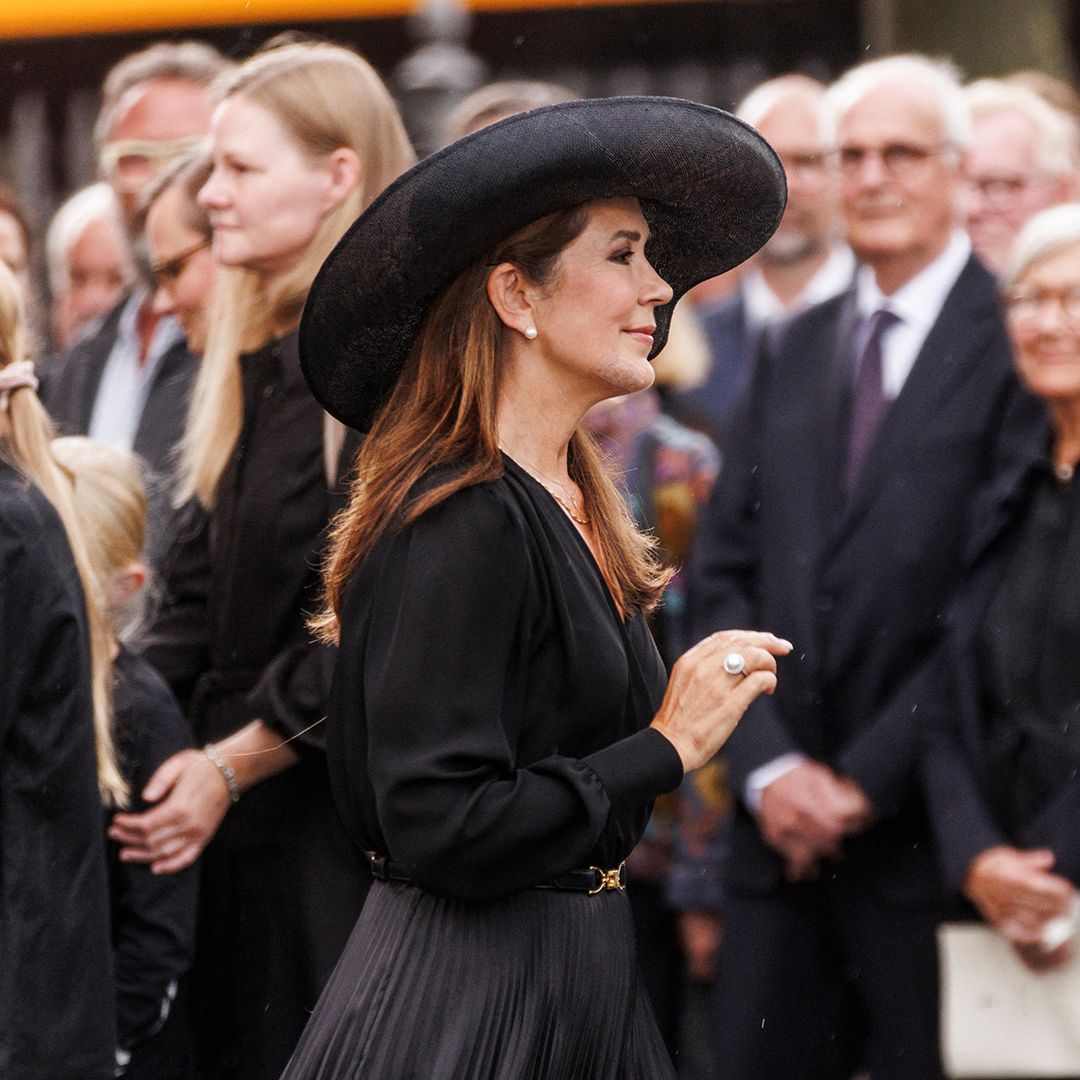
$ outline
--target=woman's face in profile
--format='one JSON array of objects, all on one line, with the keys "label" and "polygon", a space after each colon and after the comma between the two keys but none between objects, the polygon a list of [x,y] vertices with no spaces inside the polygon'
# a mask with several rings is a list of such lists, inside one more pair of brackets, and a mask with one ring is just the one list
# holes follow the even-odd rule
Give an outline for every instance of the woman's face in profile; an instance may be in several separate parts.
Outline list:
[{"label": "woman's face in profile", "polygon": [[584,230],[561,254],[554,285],[535,301],[534,309],[540,345],[548,362],[561,368],[570,379],[588,386],[596,400],[640,390],[652,384],[653,374],[648,358],[653,345],[656,307],[671,301],[672,291],[646,259],[644,248],[650,232],[636,199],[601,200],[591,204],[588,222]]},{"label": "woman's face in profile", "polygon": [[1080,242],[1054,253],[1032,264],[1006,294],[1008,325],[1019,373],[1032,392],[1047,401],[1080,401]]},{"label": "woman's face in profile", "polygon": [[325,215],[340,201],[333,193],[333,179],[328,163],[309,156],[272,112],[240,95],[226,99],[218,108],[212,126],[212,173],[197,197],[210,216],[214,232],[214,257],[223,265],[247,267],[269,278],[289,271],[305,253]]}]

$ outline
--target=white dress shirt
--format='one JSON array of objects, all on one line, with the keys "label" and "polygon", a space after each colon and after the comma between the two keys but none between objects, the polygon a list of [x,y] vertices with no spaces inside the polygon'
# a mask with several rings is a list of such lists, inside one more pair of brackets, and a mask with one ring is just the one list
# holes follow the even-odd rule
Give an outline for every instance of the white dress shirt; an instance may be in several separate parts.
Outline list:
[{"label": "white dress shirt", "polygon": [[840,244],[834,247],[826,260],[791,303],[785,306],[768,285],[760,270],[754,267],[746,271],[740,283],[748,324],[752,327],[761,328],[795,316],[810,307],[840,294],[850,287],[856,271],[854,255],[846,245]]},{"label": "white dress shirt", "polygon": [[140,361],[138,318],[141,307],[149,298],[146,290],[136,289],[125,303],[118,322],[116,339],[102,372],[91,416],[88,433],[90,437],[117,448],[128,450],[132,449],[149,389],[162,357],[183,335],[178,323],[170,316],[159,318],[144,361]]}]

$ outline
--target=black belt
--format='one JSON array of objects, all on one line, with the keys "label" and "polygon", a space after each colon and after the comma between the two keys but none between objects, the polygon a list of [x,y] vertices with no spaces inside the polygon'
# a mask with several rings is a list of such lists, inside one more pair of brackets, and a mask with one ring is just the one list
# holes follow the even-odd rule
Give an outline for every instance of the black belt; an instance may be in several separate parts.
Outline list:
[{"label": "black belt", "polygon": [[[534,884],[529,888],[585,893],[592,896],[607,890],[624,890],[626,886],[626,872],[625,861],[614,869],[606,870],[596,867],[591,867],[572,870],[541,883]],[[412,879],[405,870],[382,855],[372,852],[365,852],[372,875],[376,880],[412,883]]]}]

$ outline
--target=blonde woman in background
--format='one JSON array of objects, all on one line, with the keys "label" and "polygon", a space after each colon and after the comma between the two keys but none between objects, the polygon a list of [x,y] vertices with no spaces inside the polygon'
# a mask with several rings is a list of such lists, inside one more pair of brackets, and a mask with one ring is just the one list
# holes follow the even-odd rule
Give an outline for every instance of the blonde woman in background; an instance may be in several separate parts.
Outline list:
[{"label": "blonde woman in background", "polygon": [[[146,808],[139,794],[158,764],[192,743],[190,729],[168,687],[150,664],[122,643],[141,623],[148,570],[143,560],[148,505],[138,460],[133,454],[83,437],[67,437],[53,442],[53,453],[71,483],[89,555],[100,586],[111,639],[113,710],[112,733],[122,774],[131,791],[131,809]],[[108,844],[108,868],[116,984],[117,1076],[127,1080],[183,1080],[190,1076],[190,1037],[182,1006],[175,1006],[181,981],[190,967],[194,945],[197,886],[196,867],[171,875],[154,875],[146,865],[120,862],[117,844]]]},{"label": "blonde woman in background", "polygon": [[163,764],[143,792],[155,808],[141,815],[117,815],[110,835],[123,845],[122,857],[149,863],[155,872],[175,872],[203,854],[199,931],[192,990],[197,1048],[205,1078],[271,1078],[281,1071],[367,894],[365,874],[335,817],[326,778],[321,721],[331,654],[311,644],[303,616],[316,605],[323,534],[333,508],[332,479],[338,471],[341,441],[308,390],[298,364],[295,326],[318,266],[357,214],[415,158],[393,101],[372,68],[353,52],[330,44],[293,43],[256,55],[228,77],[213,121],[210,177],[199,197],[214,226],[213,253],[220,267],[205,353],[182,446],[180,486],[190,506],[166,573],[166,603],[149,636],[146,654],[186,704],[203,751],[184,751]]},{"label": "blonde woman in background", "polygon": [[0,1074],[7,1080],[105,1080],[114,1074],[115,1035],[106,871],[101,834],[102,801],[121,806],[128,795],[111,747],[108,635],[95,605],[99,590],[79,527],[71,490],[51,451],[52,426],[36,395],[36,378],[27,357],[27,328],[22,296],[13,273],[0,264],[0,646],[4,660],[0,672]]}]

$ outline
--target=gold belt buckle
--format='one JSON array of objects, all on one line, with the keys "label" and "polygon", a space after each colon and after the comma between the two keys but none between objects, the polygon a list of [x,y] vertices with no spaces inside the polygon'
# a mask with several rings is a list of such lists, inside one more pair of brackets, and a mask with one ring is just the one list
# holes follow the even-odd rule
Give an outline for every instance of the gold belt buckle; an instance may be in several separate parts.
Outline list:
[{"label": "gold belt buckle", "polygon": [[587,895],[596,895],[605,890],[624,890],[623,877],[625,862],[613,869],[605,870],[591,865],[588,869],[598,875],[598,883],[596,887],[589,890]]}]

